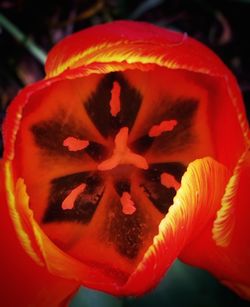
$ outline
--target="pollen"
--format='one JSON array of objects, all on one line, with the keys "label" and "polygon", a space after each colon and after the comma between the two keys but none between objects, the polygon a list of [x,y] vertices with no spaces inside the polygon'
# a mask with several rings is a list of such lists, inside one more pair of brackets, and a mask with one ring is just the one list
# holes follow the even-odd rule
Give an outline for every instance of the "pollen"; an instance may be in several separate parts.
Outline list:
[{"label": "pollen", "polygon": [[167,188],[173,188],[177,191],[180,187],[180,183],[177,181],[176,180],[174,176],[167,173],[162,173],[161,176],[161,184]]},{"label": "pollen", "polygon": [[73,209],[75,201],[79,195],[80,193],[84,192],[85,188],[86,188],[86,184],[82,183],[84,184],[81,184],[72,190],[68,196],[63,201],[61,206],[63,210],[72,209]]},{"label": "pollen", "polygon": [[122,212],[127,215],[132,215],[136,210],[135,204],[131,198],[131,195],[127,192],[123,192],[123,193],[120,199],[122,207]]},{"label": "pollen", "polygon": [[164,120],[166,121],[162,121],[159,125],[154,125],[149,131],[148,135],[151,137],[156,137],[162,134],[163,132],[172,131],[177,124],[177,120]]},{"label": "pollen", "polygon": [[110,109],[110,111],[111,115],[115,117],[120,111],[120,96],[121,88],[118,82],[114,80],[113,85],[111,92]]},{"label": "pollen", "polygon": [[89,144],[89,141],[87,140],[81,140],[74,137],[67,137],[63,142],[63,146],[68,147],[68,150],[71,151],[77,151],[85,149]]}]

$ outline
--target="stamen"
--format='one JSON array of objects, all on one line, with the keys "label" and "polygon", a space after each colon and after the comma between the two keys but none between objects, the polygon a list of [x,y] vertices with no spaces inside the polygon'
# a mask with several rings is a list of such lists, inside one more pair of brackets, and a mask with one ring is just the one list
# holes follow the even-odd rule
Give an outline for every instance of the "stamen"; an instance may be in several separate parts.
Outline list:
[{"label": "stamen", "polygon": [[104,161],[98,165],[98,170],[104,171],[106,170],[110,170],[114,168],[120,164],[131,164],[139,168],[144,169],[148,169],[148,164],[146,160],[143,156],[134,153],[129,149],[127,145],[128,137],[128,127],[124,127],[120,129],[115,138],[115,146],[113,154],[110,158]]},{"label": "stamen", "polygon": [[72,209],[74,207],[74,203],[76,199],[80,193],[84,192],[85,188],[86,188],[86,184],[84,183],[82,184],[81,184],[72,190],[68,196],[63,201],[61,206],[63,210],[70,209]]},{"label": "stamen", "polygon": [[127,215],[132,215],[136,210],[135,203],[132,201],[131,196],[128,192],[123,192],[123,193],[120,199],[122,207],[122,212]]},{"label": "stamen", "polygon": [[181,184],[177,181],[176,181],[175,177],[167,173],[162,173],[161,176],[161,184],[167,188],[174,188],[176,191],[180,188]]},{"label": "stamen", "polygon": [[81,140],[74,137],[67,137],[63,142],[63,146],[68,147],[68,150],[71,151],[78,151],[84,149],[89,145],[89,141],[85,140]]},{"label": "stamen", "polygon": [[111,91],[110,109],[110,112],[112,116],[116,116],[120,111],[120,96],[121,88],[118,82],[116,81],[113,82],[113,87]]},{"label": "stamen", "polygon": [[156,137],[162,134],[163,132],[172,131],[177,124],[177,120],[165,120],[167,121],[162,121],[159,125],[155,125],[152,127],[151,128],[148,134],[151,137]]}]

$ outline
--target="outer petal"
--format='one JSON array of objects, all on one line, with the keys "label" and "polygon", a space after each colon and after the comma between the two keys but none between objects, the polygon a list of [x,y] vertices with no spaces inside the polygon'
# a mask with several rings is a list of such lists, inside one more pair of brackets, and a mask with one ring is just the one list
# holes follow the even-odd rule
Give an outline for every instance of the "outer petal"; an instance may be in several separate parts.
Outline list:
[{"label": "outer petal", "polygon": [[114,61],[118,62],[125,61],[129,63],[143,62],[144,63],[155,63],[161,66],[167,66],[170,68],[177,68],[181,66],[184,68],[192,68],[204,73],[219,74],[221,69],[226,69],[222,63],[208,48],[196,41],[190,38],[185,34],[160,28],[148,23],[128,21],[115,21],[117,22],[108,23],[104,25],[98,25],[74,34],[63,40],[50,51],[46,64],[46,69],[47,77],[55,76],[66,70],[97,62],[105,63]]},{"label": "outer petal", "polygon": [[[233,212],[225,212],[226,217],[226,221],[228,221],[227,215],[233,214],[234,219],[233,231],[229,243],[225,245],[225,241],[215,240],[215,226],[212,222],[208,226],[200,235],[187,246],[181,254],[181,259],[190,264],[198,266],[209,270],[225,284],[242,296],[249,300],[250,296],[250,244],[249,221],[250,212],[249,203],[250,169],[250,155],[249,152],[239,172],[237,180],[237,193],[234,198],[230,200],[232,203],[230,207]],[[216,219],[217,223],[225,223],[225,220],[223,214],[218,214]],[[227,232],[228,227],[221,227]],[[212,229],[214,229],[214,233],[212,235]]]},{"label": "outer petal", "polygon": [[[67,306],[67,303],[72,294],[78,289],[78,284],[74,281],[61,278],[51,275],[44,266],[40,266],[35,263],[20,245],[7,208],[3,183],[3,176],[2,163],[1,165],[0,179],[1,207],[1,216],[0,231],[2,246],[0,256],[1,278],[1,283],[0,300],[4,306],[39,306],[43,307],[48,306]],[[38,262],[42,265],[38,257],[35,257]],[[27,242],[29,245],[29,239]]]}]

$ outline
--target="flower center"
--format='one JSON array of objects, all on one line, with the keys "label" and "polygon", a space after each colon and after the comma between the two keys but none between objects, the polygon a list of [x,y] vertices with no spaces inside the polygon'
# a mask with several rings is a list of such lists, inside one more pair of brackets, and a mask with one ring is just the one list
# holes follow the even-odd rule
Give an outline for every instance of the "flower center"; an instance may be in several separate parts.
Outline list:
[{"label": "flower center", "polygon": [[128,127],[124,127],[120,129],[115,138],[114,144],[115,144],[114,150],[112,156],[98,165],[98,170],[103,171],[111,170],[119,165],[124,164],[129,164],[133,165],[138,168],[143,169],[148,169],[148,164],[146,160],[143,156],[134,153],[129,149],[127,144],[128,140]]}]

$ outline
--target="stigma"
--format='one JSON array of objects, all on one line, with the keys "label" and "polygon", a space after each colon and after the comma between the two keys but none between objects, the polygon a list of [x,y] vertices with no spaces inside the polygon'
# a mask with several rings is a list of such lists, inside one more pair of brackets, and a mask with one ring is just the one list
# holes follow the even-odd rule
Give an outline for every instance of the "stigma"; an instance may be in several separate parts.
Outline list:
[{"label": "stigma", "polygon": [[145,158],[142,156],[131,151],[128,146],[128,131],[129,131],[128,127],[124,127],[120,129],[115,138],[114,145],[115,145],[112,156],[98,165],[98,170],[103,171],[111,170],[118,166],[119,165],[125,164],[129,164],[141,169],[148,169],[148,164]]}]

